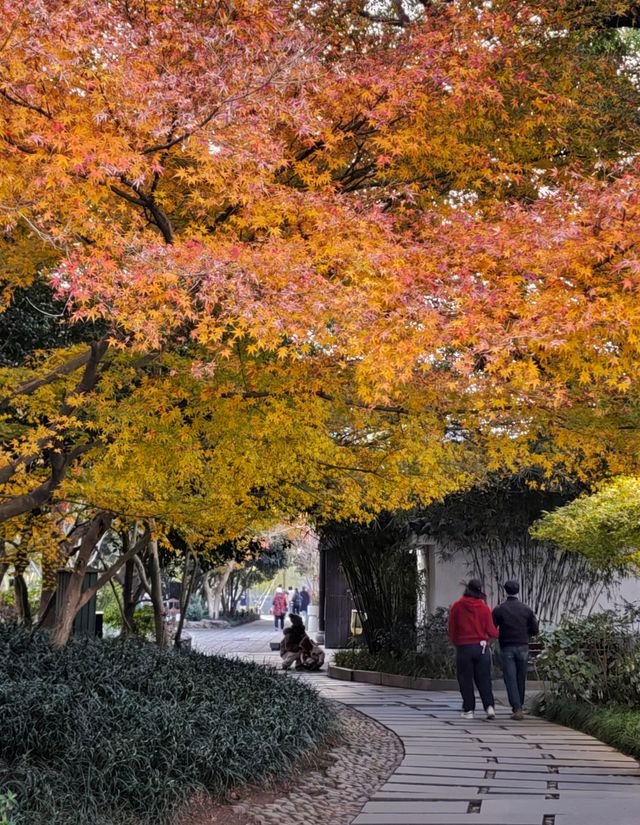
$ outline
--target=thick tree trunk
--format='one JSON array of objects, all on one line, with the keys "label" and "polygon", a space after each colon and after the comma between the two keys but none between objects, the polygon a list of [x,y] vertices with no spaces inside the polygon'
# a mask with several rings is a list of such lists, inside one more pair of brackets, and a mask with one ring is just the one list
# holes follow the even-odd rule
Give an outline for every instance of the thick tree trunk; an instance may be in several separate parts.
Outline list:
[{"label": "thick tree trunk", "polygon": [[[219,619],[222,603],[222,596],[229,577],[234,568],[234,561],[228,561],[222,573],[216,573],[212,571],[206,574],[203,583],[205,595],[207,603],[207,610],[209,618],[214,619]],[[212,583],[212,576],[216,577]]]},{"label": "thick tree trunk", "polygon": [[99,512],[94,519],[83,538],[77,553],[75,564],[64,597],[62,605],[56,616],[55,628],[52,643],[56,647],[63,647],[68,641],[71,634],[75,617],[83,605],[83,596],[82,589],[86,569],[93,551],[102,535],[108,530],[113,517],[112,515],[104,512]]},{"label": "thick tree trunk", "polygon": [[209,573],[206,573],[203,580],[203,590],[207,606],[207,614],[210,619],[215,619],[215,603],[213,597],[213,589],[210,582]]}]

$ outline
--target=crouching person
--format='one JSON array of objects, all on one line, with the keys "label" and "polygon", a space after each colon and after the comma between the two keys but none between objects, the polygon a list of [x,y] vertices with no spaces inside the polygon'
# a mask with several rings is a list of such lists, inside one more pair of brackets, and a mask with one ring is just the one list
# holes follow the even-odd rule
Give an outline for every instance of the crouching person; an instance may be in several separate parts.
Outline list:
[{"label": "crouching person", "polygon": [[297,669],[312,671],[317,671],[321,669],[324,663],[325,655],[321,648],[316,644],[306,634],[300,644],[300,653],[299,662],[296,666]]},{"label": "crouching person", "polygon": [[297,670],[319,670],[324,663],[325,653],[309,637],[306,633],[304,624],[300,616],[296,614],[289,614],[291,626],[285,629],[280,644],[280,655],[282,659],[282,670],[288,670],[294,663]]},{"label": "crouching person", "polygon": [[287,670],[295,663],[299,663],[301,651],[301,644],[306,635],[304,624],[300,616],[295,614],[289,614],[291,626],[283,630],[283,637],[280,643],[280,654],[282,661],[282,669]]}]

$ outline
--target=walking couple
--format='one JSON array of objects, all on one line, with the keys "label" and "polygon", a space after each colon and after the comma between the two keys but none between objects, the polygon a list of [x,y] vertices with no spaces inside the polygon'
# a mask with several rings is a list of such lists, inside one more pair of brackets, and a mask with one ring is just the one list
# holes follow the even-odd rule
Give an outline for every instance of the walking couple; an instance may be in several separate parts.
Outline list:
[{"label": "walking couple", "polygon": [[490,643],[499,637],[502,671],[514,720],[522,720],[523,716],[529,648],[529,638],[538,634],[538,621],[532,610],[518,600],[519,584],[514,581],[507,581],[504,586],[507,596],[506,600],[491,611],[487,604],[480,579],[472,579],[467,583],[463,596],[451,606],[449,617],[449,636],[456,649],[457,675],[463,702],[462,718],[473,719],[475,709],[475,685],[478,689],[487,719],[495,719],[495,704],[492,687],[492,661]]}]

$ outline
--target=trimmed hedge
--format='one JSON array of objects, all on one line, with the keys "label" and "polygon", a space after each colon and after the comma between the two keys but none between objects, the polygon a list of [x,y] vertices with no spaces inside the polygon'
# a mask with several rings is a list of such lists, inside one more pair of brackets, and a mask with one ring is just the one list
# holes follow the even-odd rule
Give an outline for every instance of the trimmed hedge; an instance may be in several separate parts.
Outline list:
[{"label": "trimmed hedge", "polygon": [[630,756],[640,759],[640,710],[618,705],[596,706],[567,697],[546,694],[534,704],[533,712],[547,719],[581,731],[593,736]]},{"label": "trimmed hedge", "polygon": [[378,671],[389,674],[413,677],[423,677],[435,679],[447,679],[454,678],[456,674],[455,659],[452,649],[448,650],[448,656],[435,658],[431,656],[413,651],[408,651],[398,654],[383,651],[372,653],[364,649],[352,649],[337,650],[334,656],[334,665],[351,669],[369,671]]},{"label": "trimmed hedge", "polygon": [[323,740],[333,730],[331,708],[310,687],[263,666],[187,651],[162,651],[152,645],[136,640],[76,640],[61,650],[51,650],[44,636],[31,636],[25,630],[0,623],[0,788],[16,793],[17,805],[11,816],[15,825],[157,825],[166,824],[193,794],[202,789],[223,797],[231,787],[260,779],[287,768]]},{"label": "trimmed hedge", "polygon": [[400,626],[392,628],[386,633],[378,632],[376,639],[379,649],[374,652],[358,646],[365,641],[362,637],[353,640],[353,645],[348,649],[337,651],[334,658],[335,665],[352,669],[375,671],[412,677],[423,677],[435,679],[450,679],[456,676],[455,655],[447,634],[448,610],[439,607],[435,612],[427,616],[424,621],[417,629]]}]

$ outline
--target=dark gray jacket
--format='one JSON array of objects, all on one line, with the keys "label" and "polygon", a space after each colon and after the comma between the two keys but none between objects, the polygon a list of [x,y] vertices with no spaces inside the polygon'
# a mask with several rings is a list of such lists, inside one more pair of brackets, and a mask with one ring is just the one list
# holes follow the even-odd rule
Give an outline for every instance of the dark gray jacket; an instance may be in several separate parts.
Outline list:
[{"label": "dark gray jacket", "polygon": [[530,637],[538,635],[539,626],[538,621],[533,611],[514,596],[509,596],[506,601],[494,608],[493,613],[493,621],[499,632],[500,647],[518,645],[527,645]]}]

